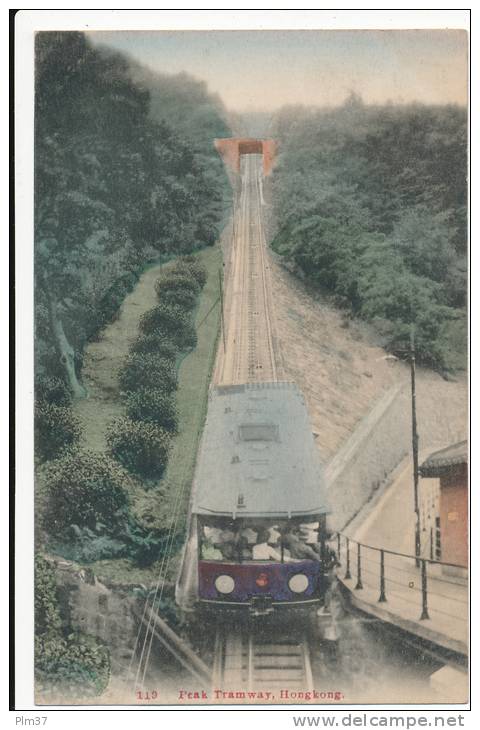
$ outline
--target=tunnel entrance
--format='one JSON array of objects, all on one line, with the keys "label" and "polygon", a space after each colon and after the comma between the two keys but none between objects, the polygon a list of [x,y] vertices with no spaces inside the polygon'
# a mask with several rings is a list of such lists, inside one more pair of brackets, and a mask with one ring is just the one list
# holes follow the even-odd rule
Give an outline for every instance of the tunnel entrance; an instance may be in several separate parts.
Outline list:
[{"label": "tunnel entrance", "polygon": [[246,141],[239,142],[238,147],[238,155],[255,154],[259,154],[263,155],[263,142],[260,140],[250,140]]},{"label": "tunnel entrance", "polygon": [[276,152],[276,142],[272,139],[238,138],[223,138],[221,139],[215,139],[214,143],[217,150],[222,157],[226,166],[236,172],[240,172],[240,156],[250,154],[261,154],[263,158],[263,172],[265,176],[269,175],[272,169],[274,163]]}]

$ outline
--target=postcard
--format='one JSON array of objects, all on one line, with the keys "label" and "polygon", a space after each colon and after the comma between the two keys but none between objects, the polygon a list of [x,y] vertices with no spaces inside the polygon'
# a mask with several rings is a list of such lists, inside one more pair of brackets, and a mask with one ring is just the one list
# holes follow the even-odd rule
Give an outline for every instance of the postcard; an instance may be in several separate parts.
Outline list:
[{"label": "postcard", "polygon": [[34,349],[34,644],[35,702],[40,709],[55,706],[203,707],[236,706],[464,705],[469,703],[468,183],[468,32],[463,28],[197,29],[55,27],[34,35],[33,345]]}]

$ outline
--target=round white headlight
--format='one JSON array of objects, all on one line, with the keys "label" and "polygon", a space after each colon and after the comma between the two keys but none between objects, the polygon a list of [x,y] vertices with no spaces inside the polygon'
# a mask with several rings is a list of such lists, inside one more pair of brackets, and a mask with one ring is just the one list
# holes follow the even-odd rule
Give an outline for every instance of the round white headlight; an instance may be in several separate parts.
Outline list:
[{"label": "round white headlight", "polygon": [[217,591],[223,594],[227,594],[233,592],[235,583],[232,577],[227,575],[219,575],[215,580],[215,587]]},{"label": "round white headlight", "polygon": [[290,578],[288,584],[291,591],[297,593],[302,593],[307,589],[308,585],[308,579],[306,575],[302,574],[296,574]]}]

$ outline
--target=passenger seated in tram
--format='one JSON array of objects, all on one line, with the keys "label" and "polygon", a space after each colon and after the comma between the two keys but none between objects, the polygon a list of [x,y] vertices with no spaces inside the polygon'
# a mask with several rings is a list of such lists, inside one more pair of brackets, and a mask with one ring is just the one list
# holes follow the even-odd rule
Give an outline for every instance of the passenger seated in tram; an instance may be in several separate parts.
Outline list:
[{"label": "passenger seated in tram", "polygon": [[292,558],[301,559],[319,560],[319,553],[315,551],[311,545],[307,545],[301,538],[301,534],[300,527],[295,526],[291,526],[288,532],[284,533],[282,537],[282,544],[289,552]]},{"label": "passenger seated in tram", "polygon": [[208,539],[202,540],[202,548],[201,553],[202,559],[207,560],[222,560],[223,558],[222,552],[218,549],[217,545]]},{"label": "passenger seated in tram", "polygon": [[272,525],[267,522],[255,523],[256,530],[247,522],[234,523],[230,521],[213,525],[204,525],[202,538],[201,555],[202,559],[235,562],[240,562],[254,560],[270,560],[280,562],[295,562],[306,559],[319,561],[320,557],[320,547],[317,542],[318,536],[317,530],[318,524],[309,525],[283,522]]},{"label": "passenger seated in tram", "polygon": [[249,561],[253,559],[253,547],[249,544],[248,539],[245,535],[240,533],[237,540],[236,547],[237,557],[240,562],[245,561]]},{"label": "passenger seated in tram", "polygon": [[238,533],[240,537],[245,539],[248,545],[252,545],[256,544],[258,535],[258,531],[253,530],[249,525],[240,527],[239,533]]},{"label": "passenger seated in tram", "polygon": [[265,529],[259,532],[257,539],[257,544],[254,545],[252,550],[253,560],[273,560],[281,562],[281,552],[277,550],[269,544],[269,531]]}]

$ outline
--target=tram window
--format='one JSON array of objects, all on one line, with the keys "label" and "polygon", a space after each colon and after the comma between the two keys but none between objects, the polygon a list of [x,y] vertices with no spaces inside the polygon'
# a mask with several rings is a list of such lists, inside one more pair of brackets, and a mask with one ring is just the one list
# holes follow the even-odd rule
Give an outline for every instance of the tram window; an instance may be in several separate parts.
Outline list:
[{"label": "tram window", "polygon": [[202,525],[200,529],[200,559],[234,562],[262,561],[285,562],[295,562],[301,560],[319,560],[318,532],[319,523],[305,523],[298,521],[279,521],[251,520],[225,521],[215,520]]}]

